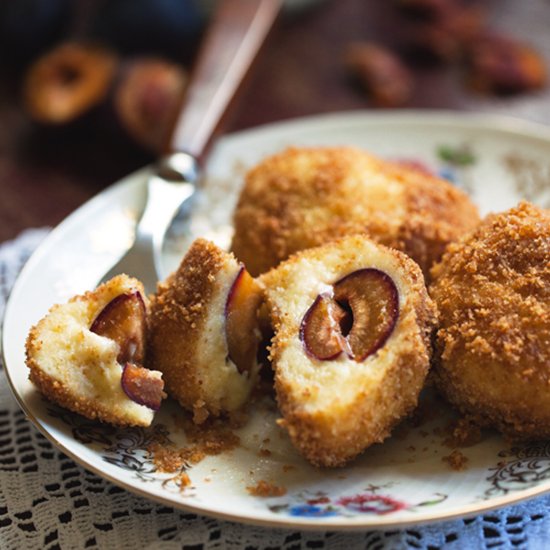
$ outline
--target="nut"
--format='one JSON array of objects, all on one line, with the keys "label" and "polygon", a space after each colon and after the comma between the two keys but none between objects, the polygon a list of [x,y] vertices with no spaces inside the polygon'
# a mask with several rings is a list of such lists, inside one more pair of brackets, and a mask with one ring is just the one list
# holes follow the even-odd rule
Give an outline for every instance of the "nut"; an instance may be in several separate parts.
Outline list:
[{"label": "nut", "polygon": [[376,105],[384,107],[395,107],[405,104],[410,99],[413,88],[413,80],[410,72],[397,56],[387,49],[376,44],[366,43],[353,43],[348,46],[345,55],[345,63],[350,72],[358,79]]},{"label": "nut", "polygon": [[469,44],[481,34],[485,24],[485,12],[477,7],[466,8],[462,7],[452,7],[440,12],[437,17],[428,22],[416,24],[409,30],[408,42],[416,54],[436,61],[449,63],[463,58]]},{"label": "nut", "polygon": [[547,72],[545,62],[539,53],[529,46],[519,42],[508,36],[496,35],[487,35],[476,41],[470,49],[468,60],[468,82],[472,88],[485,93],[515,93],[542,88],[546,84]]}]

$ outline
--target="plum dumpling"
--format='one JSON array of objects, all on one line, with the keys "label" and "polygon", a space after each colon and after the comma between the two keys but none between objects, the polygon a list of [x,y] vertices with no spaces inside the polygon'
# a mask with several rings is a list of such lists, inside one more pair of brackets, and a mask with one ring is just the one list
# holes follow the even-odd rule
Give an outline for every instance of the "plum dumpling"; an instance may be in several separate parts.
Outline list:
[{"label": "plum dumpling", "polygon": [[259,368],[257,353],[261,335],[256,314],[263,296],[261,286],[234,257],[205,239],[197,239],[192,245],[176,271],[160,285],[151,305],[150,328],[150,362],[163,373],[168,394],[177,400],[184,408],[193,412],[195,423],[202,423],[209,415],[216,416],[238,410],[245,404],[258,378]]},{"label": "plum dumpling", "polygon": [[137,280],[124,275],[119,275],[90,292],[74,297],[67,303],[53,306],[45,317],[32,328],[26,341],[26,363],[30,370],[30,380],[49,399],[68,409],[91,419],[95,419],[119,426],[149,426],[164,397],[162,373],[144,368],[146,336],[147,301],[142,284]]},{"label": "plum dumpling", "polygon": [[247,173],[234,215],[235,232],[231,249],[254,276],[264,273],[298,251],[322,245],[345,236],[364,233],[378,243],[403,251],[417,262],[426,278],[433,263],[441,258],[446,246],[477,225],[479,219],[478,210],[467,195],[447,181],[406,165],[389,162],[354,147],[292,147],[266,158]]},{"label": "plum dumpling", "polygon": [[270,352],[275,375],[275,390],[283,419],[279,422],[288,432],[294,445],[305,458],[316,466],[341,466],[352,459],[373,443],[383,441],[398,422],[415,407],[429,368],[431,352],[430,337],[436,318],[435,308],[427,293],[422,273],[417,264],[403,253],[375,243],[364,235],[347,237],[320,247],[300,252],[262,276],[260,280],[265,287],[266,301],[274,331]]}]

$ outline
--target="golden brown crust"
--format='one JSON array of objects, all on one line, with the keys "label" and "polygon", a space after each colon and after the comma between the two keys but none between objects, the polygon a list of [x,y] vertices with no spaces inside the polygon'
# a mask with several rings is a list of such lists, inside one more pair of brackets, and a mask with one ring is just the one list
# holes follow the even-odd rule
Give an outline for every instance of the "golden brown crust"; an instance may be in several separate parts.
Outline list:
[{"label": "golden brown crust", "polygon": [[475,416],[483,424],[494,426],[512,438],[535,438],[550,437],[550,213],[527,203],[521,203],[517,207],[500,214],[488,216],[476,231],[449,247],[442,260],[432,271],[434,281],[430,290],[441,312],[441,325],[437,338],[438,365],[435,372],[438,385],[447,398],[464,412]]},{"label": "golden brown crust", "polygon": [[445,181],[425,174],[417,170],[386,162],[357,149],[349,147],[331,148],[290,148],[263,161],[249,172],[234,215],[235,234],[231,249],[253,275],[265,272],[298,251],[323,244],[343,236],[365,232],[377,242],[402,250],[418,262],[426,276],[434,261],[439,259],[446,245],[477,224],[479,220],[477,210],[465,194]]},{"label": "golden brown crust", "polygon": [[333,421],[322,413],[311,415],[298,408],[287,398],[288,392],[283,381],[275,377],[278,404],[284,419],[278,422],[288,431],[293,443],[303,456],[314,465],[324,467],[343,467],[372,444],[383,442],[391,433],[393,429],[403,418],[415,409],[429,366],[429,354],[424,348],[417,353],[401,356],[387,373],[384,381],[371,395],[358,394],[356,400],[350,404],[347,415],[339,418],[339,430],[335,431]]},{"label": "golden brown crust", "polygon": [[[133,426],[141,426],[146,427],[150,425],[150,422],[140,422],[137,417],[132,421],[129,417],[122,418],[118,411],[108,407],[104,407],[97,399],[89,399],[81,395],[76,394],[64,384],[50,376],[41,369],[39,364],[27,355],[27,365],[30,369],[30,373],[29,378],[41,393],[51,401],[61,406],[92,420],[98,420],[102,422],[122,427]],[[33,340],[35,343],[38,336],[33,328],[29,334],[28,341]],[[26,344],[29,349],[33,348],[35,344]]]},{"label": "golden brown crust", "polygon": [[[159,284],[156,295],[152,298],[149,322],[149,364],[163,372],[167,393],[177,399],[183,407],[193,411],[200,417],[206,418],[203,386],[203,381],[200,374],[195,367],[195,358],[200,352],[200,340],[205,328],[207,307],[215,289],[213,282],[224,264],[226,254],[212,243],[203,239],[197,239],[192,245],[176,272],[169,277],[166,282]],[[218,415],[220,411],[210,409],[210,413]]]},{"label": "golden brown crust", "polygon": [[[41,349],[44,345],[45,329],[50,315],[59,311],[64,306],[55,304],[49,311],[47,315],[31,328],[26,341],[26,365],[30,369],[29,379],[45,397],[58,404],[89,419],[97,420],[118,426],[149,426],[150,420],[146,421],[138,416],[124,415],[118,408],[111,406],[105,406],[100,399],[87,397],[77,392],[71,384],[60,380],[48,373],[44,368],[39,359]],[[134,288],[138,290],[145,296],[142,284],[138,281],[125,275],[119,275],[97,289],[71,298],[68,303],[83,302],[95,313],[91,315],[91,319],[106,304],[98,302],[98,294],[106,291],[116,293],[118,288]],[[146,307],[147,302],[144,297]]]},{"label": "golden brown crust", "polygon": [[401,222],[396,236],[387,238],[383,233],[373,236],[377,242],[402,251],[415,260],[422,269],[425,279],[429,281],[429,271],[432,265],[441,258],[447,245],[475,227],[479,222],[479,215],[477,209],[468,196],[445,180],[429,176],[413,169],[386,163],[385,170],[389,177],[401,182],[404,191],[405,215]]},{"label": "golden brown crust", "polygon": [[[336,250],[340,245],[360,251],[363,241],[372,242],[365,236],[351,236],[321,247],[296,254],[262,277],[262,282],[266,285],[267,303],[270,311],[275,332],[271,348],[271,355],[275,373],[275,386],[279,407],[284,418],[279,422],[288,432],[296,448],[314,465],[331,467],[344,465],[373,443],[380,442],[390,435],[392,428],[415,407],[429,368],[431,353],[431,337],[436,317],[435,307],[426,290],[422,274],[418,266],[401,252],[374,245],[381,253],[392,257],[391,263],[395,270],[390,276],[406,281],[408,297],[401,307],[400,316],[395,330],[407,335],[398,342],[399,350],[391,341],[378,352],[380,364],[387,364],[382,382],[370,386],[367,392],[358,392],[351,403],[346,403],[345,410],[331,406],[313,412],[307,409],[297,396],[296,380],[290,379],[280,366],[285,349],[297,339],[296,328],[289,323],[289,315],[270,293],[270,288],[284,287],[288,284],[287,273],[299,267],[303,258],[322,258],[326,250]],[[307,402],[309,389],[305,386],[302,390],[303,399]],[[386,359],[390,353],[395,354],[390,359]]]}]

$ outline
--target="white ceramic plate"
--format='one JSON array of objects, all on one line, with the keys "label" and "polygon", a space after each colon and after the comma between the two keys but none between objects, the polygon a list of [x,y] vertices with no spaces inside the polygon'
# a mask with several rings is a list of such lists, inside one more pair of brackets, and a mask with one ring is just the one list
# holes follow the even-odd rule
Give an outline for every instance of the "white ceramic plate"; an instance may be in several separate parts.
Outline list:
[{"label": "white ceramic plate", "polygon": [[[550,444],[511,449],[496,433],[487,432],[478,444],[460,451],[469,459],[465,471],[453,471],[442,458],[450,453],[436,427],[446,422],[438,408],[439,425],[433,420],[367,450],[364,455],[343,470],[319,470],[308,465],[292,448],[285,434],[275,426],[276,411],[268,406],[256,410],[247,426],[239,431],[241,446],[216,457],[209,457],[187,471],[193,485],[181,492],[173,474],[160,474],[142,450],[155,431],[164,430],[177,445],[185,438],[173,421],[178,407],[166,402],[151,429],[118,430],[95,424],[51,405],[29,383],[24,362],[24,342],[29,329],[51,306],[93,286],[128,245],[135,219],[143,204],[146,170],[130,176],[84,205],[53,231],[25,267],[14,288],[6,310],[3,338],[5,365],[14,392],[26,414],[52,442],[86,468],[131,491],[175,507],[237,521],[293,528],[340,529],[395,527],[474,514],[538,495],[550,490]],[[378,115],[357,112],[310,118],[273,125],[225,137],[214,150],[207,169],[205,192],[197,204],[188,230],[194,235],[207,235],[226,246],[231,238],[230,220],[244,169],[265,156],[289,145],[355,145],[389,158],[412,159],[425,163],[467,190],[484,213],[506,209],[523,197],[544,206],[550,206],[550,129],[535,124],[456,113],[404,112]],[[178,236],[183,226],[175,225],[164,259],[167,272],[177,265],[188,240]],[[287,494],[269,498],[254,496],[247,490],[261,479],[285,488]]]}]

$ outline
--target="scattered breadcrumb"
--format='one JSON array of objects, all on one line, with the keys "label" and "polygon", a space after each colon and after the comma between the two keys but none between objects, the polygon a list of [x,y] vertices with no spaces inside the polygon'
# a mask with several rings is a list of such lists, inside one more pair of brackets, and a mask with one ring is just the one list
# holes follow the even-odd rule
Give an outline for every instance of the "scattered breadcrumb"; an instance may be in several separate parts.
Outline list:
[{"label": "scattered breadcrumb", "polygon": [[164,473],[173,473],[184,466],[198,463],[206,456],[205,453],[199,450],[195,446],[180,448],[176,448],[170,445],[164,445],[157,443],[151,443],[146,450],[150,455],[157,471]]},{"label": "scattered breadcrumb", "polygon": [[211,418],[200,425],[195,424],[189,416],[182,414],[173,416],[176,425],[184,431],[189,444],[193,444],[199,447],[208,455],[216,455],[220,453],[234,448],[240,444],[240,438],[233,431],[232,419],[228,421],[222,418]]},{"label": "scattered breadcrumb", "polygon": [[174,473],[181,470],[177,477],[176,482],[182,490],[192,483],[185,471],[188,467],[201,461],[207,456],[216,455],[234,448],[240,443],[239,437],[233,432],[225,421],[218,419],[210,419],[201,425],[196,425],[190,417],[179,415],[174,417],[177,426],[184,429],[188,442],[186,446],[178,448],[168,440],[154,440],[146,449],[158,472],[167,473]]},{"label": "scattered breadcrumb", "polygon": [[259,480],[255,486],[249,486],[246,488],[249,494],[253,496],[264,497],[271,497],[282,496],[286,494],[287,490],[285,487],[276,485],[271,482],[264,480]]},{"label": "scattered breadcrumb", "polygon": [[451,454],[446,456],[442,457],[442,461],[447,463],[453,470],[457,471],[461,471],[466,469],[466,465],[469,459],[460,451],[456,449],[451,452]]},{"label": "scattered breadcrumb", "polygon": [[477,444],[481,439],[481,429],[471,417],[463,417],[449,424],[446,429],[448,437],[444,440],[443,444],[451,448],[462,447],[468,447]]},{"label": "scattered breadcrumb", "polygon": [[173,481],[178,485],[180,492],[184,490],[187,487],[191,485],[191,480],[187,473],[183,470],[177,474],[173,479],[172,481]]}]

